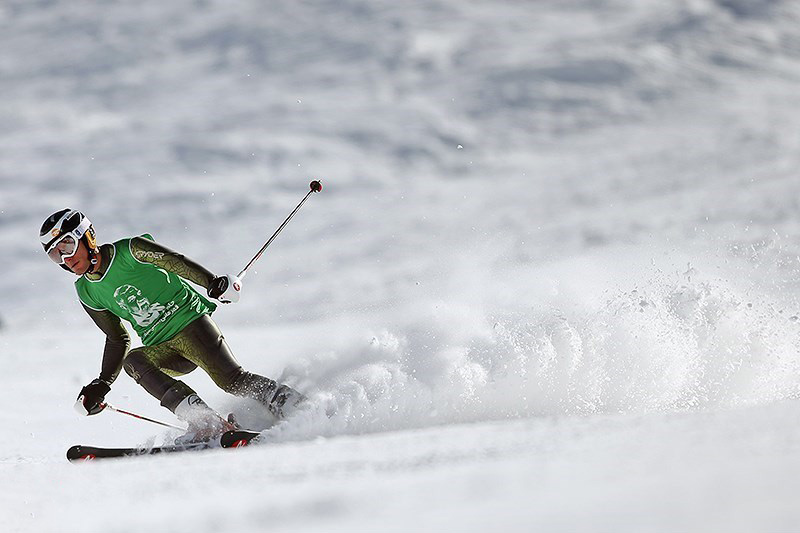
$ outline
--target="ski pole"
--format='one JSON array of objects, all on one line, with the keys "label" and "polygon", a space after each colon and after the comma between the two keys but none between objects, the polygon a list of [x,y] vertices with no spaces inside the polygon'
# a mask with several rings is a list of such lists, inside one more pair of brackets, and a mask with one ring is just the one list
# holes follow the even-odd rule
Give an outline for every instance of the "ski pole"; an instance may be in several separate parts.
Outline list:
[{"label": "ski pole", "polygon": [[107,408],[115,412],[126,415],[131,416],[138,419],[146,421],[163,426],[175,429],[181,430],[185,430],[185,428],[152,419],[130,412],[117,408],[107,403],[103,403],[104,409]]},{"label": "ski pole", "polygon": [[305,202],[312,193],[322,191],[322,185],[320,181],[315,180],[310,183],[310,190],[300,202],[257,253],[247,264],[244,268],[238,275],[239,280],[244,278],[249,268],[262,254],[275,238],[287,224]]}]

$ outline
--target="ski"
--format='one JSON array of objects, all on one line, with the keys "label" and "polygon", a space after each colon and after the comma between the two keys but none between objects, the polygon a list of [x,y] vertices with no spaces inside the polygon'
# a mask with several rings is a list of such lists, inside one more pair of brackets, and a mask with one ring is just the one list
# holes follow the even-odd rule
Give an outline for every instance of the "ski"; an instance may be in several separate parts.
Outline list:
[{"label": "ski", "polygon": [[68,460],[72,462],[111,458],[130,457],[203,450],[221,447],[226,448],[236,448],[248,445],[256,440],[261,435],[257,432],[242,430],[233,430],[224,433],[219,439],[187,444],[150,447],[107,448],[83,445],[76,445],[69,448],[66,455]]},{"label": "ski", "polygon": [[76,445],[69,448],[67,452],[67,459],[73,462],[99,459],[151,455],[166,453],[201,450],[214,447],[213,442],[202,442],[186,445],[171,445],[151,447],[108,448],[83,445]]}]

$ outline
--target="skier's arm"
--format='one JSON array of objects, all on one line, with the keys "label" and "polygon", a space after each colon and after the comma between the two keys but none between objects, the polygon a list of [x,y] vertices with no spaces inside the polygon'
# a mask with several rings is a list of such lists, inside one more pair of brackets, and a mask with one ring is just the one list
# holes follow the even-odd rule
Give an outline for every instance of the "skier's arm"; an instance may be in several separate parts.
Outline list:
[{"label": "skier's arm", "polygon": [[130,346],[130,337],[120,318],[109,311],[100,311],[92,309],[83,305],[84,309],[96,324],[106,335],[106,340],[99,378],[110,386],[116,379],[122,368],[124,359]]},{"label": "skier's arm", "polygon": [[130,249],[132,254],[138,261],[150,263],[162,268],[207,289],[215,277],[214,274],[196,262],[177,252],[157,243],[141,237],[135,237],[130,240]]}]

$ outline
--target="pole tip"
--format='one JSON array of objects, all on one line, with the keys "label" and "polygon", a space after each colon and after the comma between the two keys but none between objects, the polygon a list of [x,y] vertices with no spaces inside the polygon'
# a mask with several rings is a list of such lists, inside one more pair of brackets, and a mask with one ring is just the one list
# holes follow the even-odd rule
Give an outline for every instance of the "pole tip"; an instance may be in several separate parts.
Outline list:
[{"label": "pole tip", "polygon": [[320,181],[316,180],[315,180],[310,183],[310,189],[314,192],[320,192],[322,189],[322,185]]}]

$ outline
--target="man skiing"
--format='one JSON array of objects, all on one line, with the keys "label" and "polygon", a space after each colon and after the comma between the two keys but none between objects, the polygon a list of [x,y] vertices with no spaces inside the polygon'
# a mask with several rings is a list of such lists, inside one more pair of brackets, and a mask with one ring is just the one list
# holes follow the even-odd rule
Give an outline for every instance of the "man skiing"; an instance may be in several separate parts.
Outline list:
[{"label": "man skiing", "polygon": [[[79,211],[64,208],[46,219],[40,230],[40,241],[49,257],[63,268],[79,276],[75,283],[79,299],[84,309],[106,336],[100,374],[80,391],[75,408],[87,416],[103,411],[105,397],[123,367],[130,376],[189,426],[182,442],[208,439],[234,427],[218,415],[189,386],[173,377],[187,374],[199,366],[227,393],[259,400],[276,417],[283,418],[305,399],[300,393],[286,385],[242,369],[210,316],[217,306],[188,284],[187,280],[205,288],[209,297],[223,303],[238,302],[242,283],[233,275],[216,276],[194,261],[157,243],[147,234],[98,246],[91,222]],[[129,322],[142,341],[143,346],[129,351],[131,341],[122,319]]]}]

